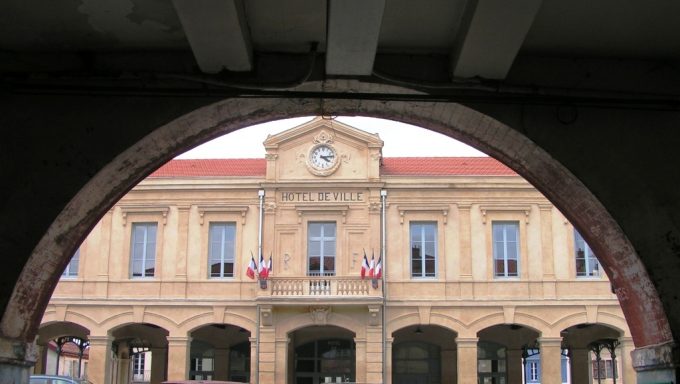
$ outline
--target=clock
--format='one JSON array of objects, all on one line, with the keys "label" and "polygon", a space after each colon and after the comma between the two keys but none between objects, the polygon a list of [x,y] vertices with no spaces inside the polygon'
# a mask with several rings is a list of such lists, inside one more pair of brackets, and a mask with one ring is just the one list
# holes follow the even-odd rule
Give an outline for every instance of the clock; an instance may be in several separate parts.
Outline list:
[{"label": "clock", "polygon": [[340,163],[338,160],[338,154],[334,147],[328,144],[317,144],[310,149],[307,161],[308,169],[314,174],[320,176],[327,176],[333,173],[338,167]]}]

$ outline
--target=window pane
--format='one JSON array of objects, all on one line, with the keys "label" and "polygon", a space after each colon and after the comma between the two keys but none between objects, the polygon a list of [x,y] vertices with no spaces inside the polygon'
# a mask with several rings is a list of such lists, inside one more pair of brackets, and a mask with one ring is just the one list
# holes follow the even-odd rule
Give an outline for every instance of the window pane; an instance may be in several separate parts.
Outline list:
[{"label": "window pane", "polygon": [[221,270],[221,264],[219,263],[212,263],[210,267],[210,276],[213,277],[222,277]]},{"label": "window pane", "polygon": [[509,260],[507,261],[508,271],[508,276],[518,276],[517,260]]},{"label": "window pane", "polygon": [[319,256],[321,251],[320,250],[320,241],[311,241],[310,239],[308,250],[308,254],[311,256]]},{"label": "window pane", "polygon": [[333,257],[324,257],[324,272],[334,272],[335,270],[335,258]]},{"label": "window pane", "polygon": [[324,237],[335,237],[336,233],[336,228],[335,223],[325,223],[324,226],[323,231],[324,229]]},{"label": "window pane", "polygon": [[223,265],[224,277],[233,277],[234,275],[233,269],[234,265],[233,263],[229,262],[224,262]]},{"label": "window pane", "polygon": [[422,275],[422,261],[420,260],[415,260],[415,258],[412,262],[412,276],[417,277],[421,277]]},{"label": "window pane", "polygon": [[324,244],[324,256],[335,256],[335,250],[336,246],[335,241],[325,241]]},{"label": "window pane", "polygon": [[500,259],[502,260],[496,260],[495,263],[495,275],[498,276],[505,276],[506,271],[505,270],[505,264],[504,260]]},{"label": "window pane", "polygon": [[309,271],[314,272],[319,272],[320,270],[320,258],[318,257],[310,257],[309,260]]},{"label": "window pane", "polygon": [[309,236],[312,237],[320,237],[321,235],[321,224],[319,223],[310,223],[309,226]]},{"label": "window pane", "polygon": [[134,260],[132,264],[132,275],[135,277],[141,277],[143,272],[143,268],[142,261],[140,260]]}]

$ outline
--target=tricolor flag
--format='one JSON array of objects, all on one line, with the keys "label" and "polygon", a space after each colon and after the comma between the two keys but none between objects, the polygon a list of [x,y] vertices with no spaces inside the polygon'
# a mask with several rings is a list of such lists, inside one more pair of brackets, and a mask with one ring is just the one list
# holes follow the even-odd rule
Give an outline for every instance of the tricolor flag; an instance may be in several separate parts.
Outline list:
[{"label": "tricolor flag", "polygon": [[370,262],[369,267],[368,276],[372,278],[374,277],[374,270],[375,266],[374,253],[372,253],[372,258]]},{"label": "tricolor flag", "polygon": [[257,268],[254,258],[251,251],[251,260],[247,268],[246,275],[252,279],[256,278],[255,277],[255,271]]},{"label": "tricolor flag", "polygon": [[382,276],[382,256],[380,256],[375,266],[374,277],[376,279],[380,279]]},{"label": "tricolor flag", "polygon": [[266,279],[267,277],[268,272],[266,263],[262,254],[260,252],[260,258],[258,268],[258,274],[260,279]]},{"label": "tricolor flag", "polygon": [[370,268],[367,257],[365,252],[364,250],[364,255],[361,268],[361,278],[364,279],[366,275],[367,272]]}]

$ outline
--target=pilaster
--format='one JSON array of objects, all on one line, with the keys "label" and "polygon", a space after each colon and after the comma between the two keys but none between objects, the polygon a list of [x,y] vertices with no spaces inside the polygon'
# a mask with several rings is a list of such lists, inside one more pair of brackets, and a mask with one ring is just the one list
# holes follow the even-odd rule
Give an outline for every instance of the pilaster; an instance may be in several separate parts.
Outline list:
[{"label": "pilaster", "polygon": [[167,369],[168,375],[168,380],[184,380],[188,379],[191,338],[184,336],[167,336],[168,344],[168,365]]},{"label": "pilaster", "polygon": [[561,349],[562,338],[558,337],[542,337],[538,339],[540,350],[541,378],[541,384],[562,384],[561,375]]},{"label": "pilaster", "polygon": [[478,338],[474,337],[464,338],[459,337],[456,338],[457,350],[457,384],[477,384],[477,360]]},{"label": "pilaster", "polygon": [[92,382],[98,384],[111,384],[111,364],[110,357],[113,338],[107,335],[103,336],[97,336],[89,335],[88,339],[90,343],[89,349],[88,372],[88,379]]}]

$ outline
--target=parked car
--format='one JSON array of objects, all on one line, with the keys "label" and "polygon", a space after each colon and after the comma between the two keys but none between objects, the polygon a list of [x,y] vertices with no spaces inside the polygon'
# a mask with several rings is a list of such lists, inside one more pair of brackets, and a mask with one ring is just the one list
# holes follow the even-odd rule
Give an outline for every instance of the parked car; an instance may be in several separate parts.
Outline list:
[{"label": "parked car", "polygon": [[161,384],[244,384],[241,382],[226,381],[208,380],[171,380],[169,381],[165,381]]},{"label": "parked car", "polygon": [[49,375],[31,375],[29,382],[31,384],[91,384],[91,382],[85,379],[79,379],[65,376]]}]

